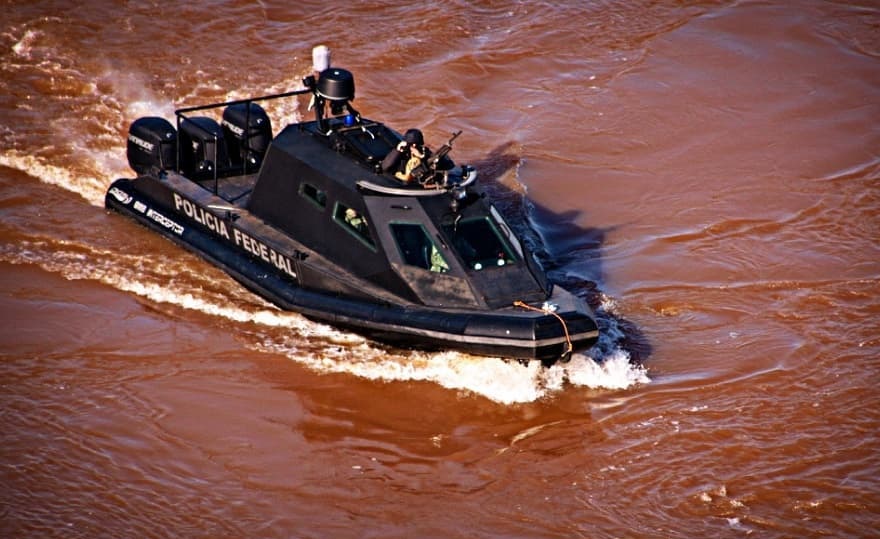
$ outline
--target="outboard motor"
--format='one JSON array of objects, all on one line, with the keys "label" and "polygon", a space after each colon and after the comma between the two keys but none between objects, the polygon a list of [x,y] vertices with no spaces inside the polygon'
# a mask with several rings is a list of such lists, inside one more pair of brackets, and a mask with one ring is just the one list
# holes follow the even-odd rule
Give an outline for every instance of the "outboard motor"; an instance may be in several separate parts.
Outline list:
[{"label": "outboard motor", "polygon": [[224,110],[221,123],[229,155],[230,165],[235,169],[257,171],[272,139],[272,132],[271,121],[264,109],[254,102],[231,104]]},{"label": "outboard motor", "polygon": [[130,125],[127,142],[127,157],[129,165],[136,173],[140,174],[174,168],[176,161],[175,157],[177,132],[171,123],[160,117],[144,117],[136,120]]},{"label": "outboard motor", "polygon": [[223,133],[219,125],[214,119],[207,117],[187,117],[181,118],[180,129],[180,172],[184,175],[193,179],[213,176],[217,171],[228,169],[228,158],[226,145]]}]

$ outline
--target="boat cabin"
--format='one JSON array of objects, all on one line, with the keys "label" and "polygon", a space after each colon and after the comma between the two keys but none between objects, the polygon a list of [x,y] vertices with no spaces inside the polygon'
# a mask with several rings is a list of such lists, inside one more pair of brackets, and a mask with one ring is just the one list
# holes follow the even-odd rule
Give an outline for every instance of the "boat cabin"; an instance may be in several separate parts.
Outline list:
[{"label": "boat cabin", "polygon": [[[139,173],[159,162],[160,168],[174,162],[174,169],[240,208],[259,218],[336,265],[412,303],[438,307],[495,308],[512,305],[514,301],[539,302],[549,297],[551,289],[543,273],[495,208],[470,186],[477,174],[470,166],[457,167],[447,155],[452,143],[437,151],[443,154],[426,165],[419,181],[404,183],[381,167],[382,161],[404,138],[386,125],[364,118],[353,108],[354,80],[350,71],[330,67],[315,78],[305,78],[306,90],[177,111],[178,129],[162,130],[153,117],[134,123],[129,138],[129,160]],[[315,119],[289,125],[274,136],[269,117],[259,101],[305,94],[311,98]],[[318,276],[313,284],[307,280],[320,272],[302,274],[300,286],[321,288],[327,285]],[[154,144],[154,157],[139,160],[137,151]],[[199,114],[223,106],[222,121]],[[358,294],[356,282],[349,293]]]}]

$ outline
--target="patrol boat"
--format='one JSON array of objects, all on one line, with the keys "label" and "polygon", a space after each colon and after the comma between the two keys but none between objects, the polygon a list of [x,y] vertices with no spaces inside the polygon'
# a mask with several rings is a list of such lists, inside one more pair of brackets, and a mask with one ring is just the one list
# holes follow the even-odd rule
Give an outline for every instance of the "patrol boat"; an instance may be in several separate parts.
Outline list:
[{"label": "patrol boat", "polygon": [[[377,121],[364,118],[354,109],[355,85],[351,71],[330,66],[305,79],[302,90],[175,110],[176,126],[160,116],[139,118],[129,126],[126,158],[137,177],[114,180],[105,197],[106,207],[124,214],[216,264],[249,289],[283,309],[399,347],[431,350],[451,349],[473,354],[553,363],[595,343],[599,332],[592,312],[582,299],[548,281],[543,269],[478,185],[475,167],[455,164],[449,156],[453,141],[407,164],[406,177],[383,169],[382,160],[402,146],[402,134]],[[315,119],[289,124],[275,134],[266,107],[279,99],[309,99]]]}]

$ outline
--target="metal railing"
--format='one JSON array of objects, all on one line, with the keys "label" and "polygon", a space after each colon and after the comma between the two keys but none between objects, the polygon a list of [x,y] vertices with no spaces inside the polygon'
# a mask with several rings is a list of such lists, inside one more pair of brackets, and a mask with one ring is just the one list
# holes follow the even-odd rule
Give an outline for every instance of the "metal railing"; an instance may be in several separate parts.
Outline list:
[{"label": "metal railing", "polygon": [[[217,195],[218,191],[220,167],[218,161],[218,151],[220,138],[219,133],[213,133],[193,120],[194,119],[186,114],[207,110],[222,108],[242,104],[246,104],[245,124],[243,144],[246,149],[250,150],[251,125],[250,125],[251,103],[301,95],[311,93],[311,89],[298,90],[243,99],[182,108],[175,110],[177,134],[175,171],[182,174],[181,165],[181,127],[183,123],[188,122],[213,140],[213,153],[212,157],[213,169],[213,194]],[[244,158],[242,173],[247,174],[248,161]]]}]

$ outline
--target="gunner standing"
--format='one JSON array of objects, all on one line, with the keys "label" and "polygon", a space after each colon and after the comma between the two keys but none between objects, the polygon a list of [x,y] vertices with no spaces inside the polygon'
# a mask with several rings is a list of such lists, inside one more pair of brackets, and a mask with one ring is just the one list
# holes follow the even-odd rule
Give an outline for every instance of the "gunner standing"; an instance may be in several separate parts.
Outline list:
[{"label": "gunner standing", "polygon": [[399,143],[396,148],[392,149],[382,161],[382,170],[388,172],[393,170],[396,178],[406,183],[412,181],[413,177],[412,173],[423,161],[429,157],[430,152],[424,145],[424,139],[421,131],[417,129],[408,129],[404,136],[404,140]]}]

